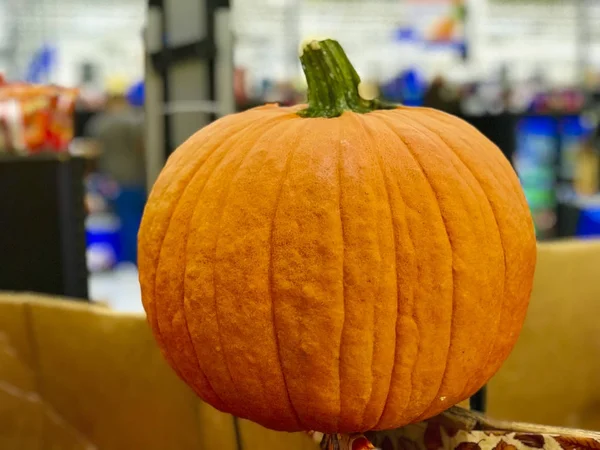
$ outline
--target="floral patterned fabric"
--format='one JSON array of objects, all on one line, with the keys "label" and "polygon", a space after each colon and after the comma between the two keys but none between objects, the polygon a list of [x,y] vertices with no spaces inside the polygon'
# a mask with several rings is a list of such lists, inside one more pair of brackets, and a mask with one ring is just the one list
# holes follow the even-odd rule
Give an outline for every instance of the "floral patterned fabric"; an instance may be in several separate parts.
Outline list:
[{"label": "floral patterned fabric", "polygon": [[374,449],[389,450],[528,450],[537,449],[560,450],[600,450],[600,433],[587,431],[491,420],[481,415],[459,408],[452,408],[446,412],[427,421],[411,425],[395,430],[354,435],[325,435],[314,432],[310,433],[314,440],[319,443],[322,450],[370,450]]}]

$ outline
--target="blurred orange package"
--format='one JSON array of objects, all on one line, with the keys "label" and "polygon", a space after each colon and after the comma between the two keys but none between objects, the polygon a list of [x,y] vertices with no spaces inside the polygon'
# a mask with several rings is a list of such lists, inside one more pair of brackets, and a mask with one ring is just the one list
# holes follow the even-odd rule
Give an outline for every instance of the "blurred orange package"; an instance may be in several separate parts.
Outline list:
[{"label": "blurred orange package", "polygon": [[4,132],[3,147],[9,151],[16,153],[34,154],[43,151],[66,151],[73,136],[73,112],[76,99],[78,94],[77,90],[47,85],[34,85],[22,83],[16,83],[0,86],[0,123]]},{"label": "blurred orange package", "polygon": [[5,104],[10,105],[7,120],[10,125],[9,142],[8,147],[19,153],[30,153],[42,150],[44,145],[51,99],[41,86],[36,86],[24,84],[9,84],[0,88],[0,100]]},{"label": "blurred orange package", "polygon": [[49,127],[49,140],[48,147],[56,151],[66,151],[74,136],[74,111],[77,98],[79,94],[79,90],[74,88],[66,88],[54,86],[56,101],[50,118]]},{"label": "blurred orange package", "polygon": [[9,94],[9,90],[4,86],[0,86],[0,152],[16,153],[24,151],[24,145],[22,141],[22,122],[19,102]]}]

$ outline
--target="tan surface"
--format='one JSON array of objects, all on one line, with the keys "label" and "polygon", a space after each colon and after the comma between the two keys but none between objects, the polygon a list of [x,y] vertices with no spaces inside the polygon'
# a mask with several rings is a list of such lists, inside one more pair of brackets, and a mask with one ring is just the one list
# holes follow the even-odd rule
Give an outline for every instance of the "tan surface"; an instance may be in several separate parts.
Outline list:
[{"label": "tan surface", "polygon": [[[142,316],[115,314],[104,308],[31,296],[0,295],[0,449],[21,450],[77,450],[91,448],[106,450],[236,450],[236,441],[232,418],[198,401],[192,392],[174,375],[162,358]],[[513,354],[488,388],[490,415],[498,418],[593,429],[600,429],[600,243],[566,242],[540,246],[534,294],[523,334]],[[271,432],[247,421],[239,421],[243,450],[309,450],[315,448],[306,435]]]},{"label": "tan surface", "polygon": [[246,420],[240,420],[240,434],[242,441],[244,450],[313,450],[317,450],[316,444],[307,434],[301,433],[292,433],[278,432],[266,429],[259,425]]},{"label": "tan surface", "polygon": [[525,325],[517,346],[499,373],[492,380],[489,386],[488,406],[490,415],[498,418],[600,430],[600,242],[573,242],[539,246],[539,255],[533,294]]},{"label": "tan surface", "polygon": [[46,449],[74,450],[92,448],[116,450],[219,449],[232,450],[236,447],[232,418],[200,403],[186,386],[178,380],[164,362],[156,347],[143,316],[115,314],[105,309],[78,303],[21,296],[17,298],[0,294],[0,313],[4,346],[0,346],[0,448],[13,450]]}]

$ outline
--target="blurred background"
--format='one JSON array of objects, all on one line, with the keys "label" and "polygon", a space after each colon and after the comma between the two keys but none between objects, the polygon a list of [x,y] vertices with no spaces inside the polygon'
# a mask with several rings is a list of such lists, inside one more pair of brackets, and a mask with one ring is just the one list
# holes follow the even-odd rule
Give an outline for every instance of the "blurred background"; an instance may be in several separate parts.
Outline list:
[{"label": "blurred background", "polygon": [[193,132],[221,116],[267,102],[295,104],[305,99],[305,85],[298,59],[299,43],[309,37],[333,37],[342,43],[371,93],[400,104],[431,106],[465,118],[497,144],[517,169],[532,211],[539,240],[600,235],[600,135],[600,1],[589,0],[141,0],[0,0],[0,264],[0,290],[35,291],[106,302],[118,310],[141,311],[136,262],[136,236],[147,192],[170,153]]}]

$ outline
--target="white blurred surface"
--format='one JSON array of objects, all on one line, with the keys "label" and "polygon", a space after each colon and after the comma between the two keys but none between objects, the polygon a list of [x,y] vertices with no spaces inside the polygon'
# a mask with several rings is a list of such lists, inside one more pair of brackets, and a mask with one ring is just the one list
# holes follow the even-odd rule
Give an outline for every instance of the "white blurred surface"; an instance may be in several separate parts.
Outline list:
[{"label": "white blurred surface", "polygon": [[138,272],[136,266],[129,264],[123,264],[116,267],[113,271],[96,273],[91,274],[89,280],[89,296],[92,301],[102,302],[108,305],[113,309],[117,311],[128,312],[144,312],[141,300],[141,292],[138,279]]}]

